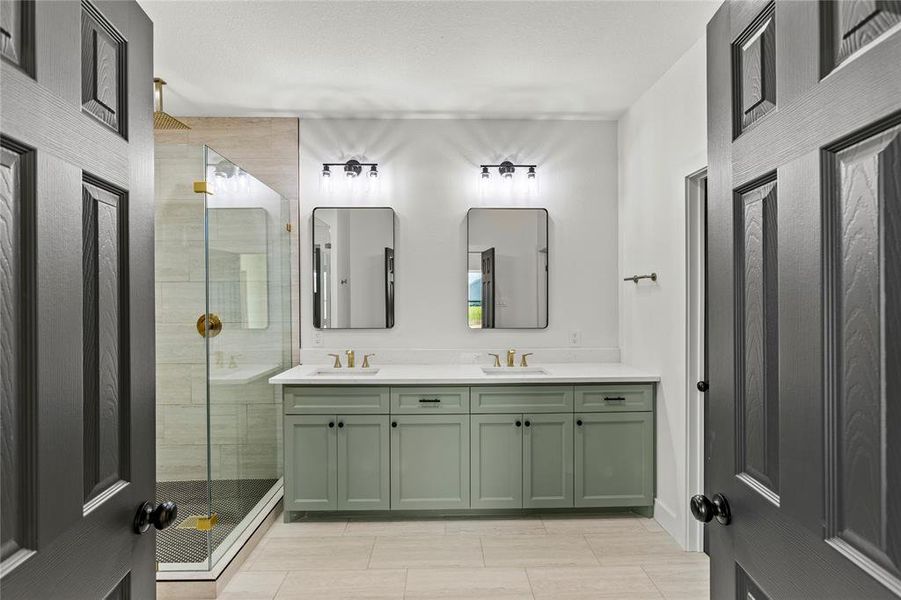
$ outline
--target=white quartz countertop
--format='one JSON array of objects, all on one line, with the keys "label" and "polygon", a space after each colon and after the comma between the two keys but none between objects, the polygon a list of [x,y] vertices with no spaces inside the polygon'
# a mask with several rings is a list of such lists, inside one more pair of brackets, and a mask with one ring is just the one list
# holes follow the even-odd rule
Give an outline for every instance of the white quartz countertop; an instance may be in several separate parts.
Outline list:
[{"label": "white quartz countertop", "polygon": [[483,372],[481,365],[402,365],[398,364],[372,365],[377,372],[365,372],[358,369],[342,369],[342,374],[320,373],[331,369],[326,365],[299,365],[270,378],[268,383],[284,385],[361,385],[365,384],[402,385],[471,385],[531,383],[569,383],[656,382],[661,379],[658,375],[619,363],[567,363],[563,364],[537,364],[545,373],[516,372],[520,367],[511,367],[502,374],[490,375]]}]

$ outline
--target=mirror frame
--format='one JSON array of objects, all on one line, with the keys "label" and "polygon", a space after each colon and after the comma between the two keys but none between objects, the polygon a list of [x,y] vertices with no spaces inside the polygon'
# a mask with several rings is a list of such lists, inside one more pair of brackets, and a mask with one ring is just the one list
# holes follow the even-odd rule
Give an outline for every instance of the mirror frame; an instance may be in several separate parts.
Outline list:
[{"label": "mirror frame", "polygon": [[550,272],[549,268],[550,260],[550,218],[548,209],[543,207],[516,207],[494,206],[480,206],[476,207],[471,207],[467,210],[466,221],[466,260],[464,264],[466,270],[464,280],[468,282],[469,265],[470,241],[471,236],[470,227],[470,220],[472,211],[485,210],[509,210],[522,211],[527,210],[544,212],[547,230],[547,244],[548,276],[545,283],[546,305],[546,320],[544,326],[526,327],[496,327],[491,329],[475,328],[469,326],[468,314],[468,284],[465,286],[467,290],[466,302],[467,310],[467,330],[472,331],[517,330],[543,330],[549,328],[550,318]]},{"label": "mirror frame", "polygon": [[387,330],[393,329],[396,323],[396,317],[394,307],[396,303],[392,302],[392,309],[390,313],[390,326],[376,327],[325,327],[317,326],[315,320],[315,278],[316,274],[315,235],[315,218],[317,210],[390,210],[392,214],[392,248],[395,252],[392,267],[392,298],[396,298],[395,284],[396,280],[396,272],[397,214],[393,207],[387,206],[317,206],[312,209],[310,216],[310,264],[312,305],[313,315],[313,328],[317,331]]}]

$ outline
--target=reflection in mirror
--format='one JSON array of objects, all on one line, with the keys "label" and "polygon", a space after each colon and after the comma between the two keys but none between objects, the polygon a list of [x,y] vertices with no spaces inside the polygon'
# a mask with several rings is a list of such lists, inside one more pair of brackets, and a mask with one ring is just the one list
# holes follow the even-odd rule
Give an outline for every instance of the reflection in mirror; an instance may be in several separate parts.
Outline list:
[{"label": "reflection in mirror", "polygon": [[467,219],[468,239],[468,321],[471,329],[511,328],[545,328],[548,322],[548,212],[544,209],[490,209],[474,208],[469,211]]},{"label": "reflection in mirror", "polygon": [[267,257],[267,214],[264,208],[207,208],[208,248],[210,297],[217,299],[217,310],[222,321],[244,329],[266,329],[269,324],[268,274]]},{"label": "reflection in mirror", "polygon": [[315,208],[312,215],[313,241],[313,327],[324,329],[389,328],[394,327],[394,211],[390,208]]}]

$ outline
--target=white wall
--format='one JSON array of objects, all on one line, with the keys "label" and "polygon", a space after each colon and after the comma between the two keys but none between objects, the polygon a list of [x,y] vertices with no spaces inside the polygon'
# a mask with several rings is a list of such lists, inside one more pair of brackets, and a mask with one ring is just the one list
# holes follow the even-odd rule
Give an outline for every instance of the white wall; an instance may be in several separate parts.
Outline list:
[{"label": "white wall", "polygon": [[[315,343],[309,283],[311,279],[310,216],[315,206],[391,206],[397,211],[396,280],[396,326],[390,330],[322,331],[321,348],[351,348],[367,352],[378,349],[449,349],[491,351],[512,347],[522,351],[569,347],[569,331],[581,331],[581,348],[607,348],[606,360],[618,360],[617,173],[617,124],[607,121],[425,120],[310,120],[301,121],[301,330],[304,361],[319,352],[308,353]],[[550,262],[549,327],[541,330],[470,330],[467,321],[467,275],[466,212],[472,206],[542,206],[549,210]],[[517,201],[510,197],[481,200],[479,192],[479,163],[496,163],[505,159],[538,164],[540,192],[535,200]],[[347,194],[339,170],[334,178],[335,189],[330,196],[320,189],[321,163],[345,161],[351,157],[379,163],[381,189],[378,198]]]},{"label": "white wall", "polygon": [[686,218],[685,177],[706,165],[706,43],[703,37],[659,80],[633,104],[619,122],[619,183],[620,273],[623,277],[655,271],[659,277],[657,283],[622,284],[620,299],[620,337],[623,362],[660,373],[661,379],[657,399],[657,495],[656,518],[676,540],[685,545],[689,517],[688,492],[685,488],[687,440],[686,321]]}]

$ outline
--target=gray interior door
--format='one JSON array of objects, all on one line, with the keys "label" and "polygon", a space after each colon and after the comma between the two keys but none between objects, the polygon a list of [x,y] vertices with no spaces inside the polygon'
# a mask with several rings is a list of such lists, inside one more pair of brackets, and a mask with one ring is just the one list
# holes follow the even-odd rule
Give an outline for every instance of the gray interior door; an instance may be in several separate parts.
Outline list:
[{"label": "gray interior door", "polygon": [[897,2],[789,2],[726,2],[708,26],[709,246],[709,409],[705,493],[691,502],[697,516],[714,519],[708,524],[712,598],[827,599],[893,598],[901,595],[901,113],[901,5]]},{"label": "gray interior door", "polygon": [[481,308],[482,328],[495,328],[495,248],[490,248],[481,253],[481,288],[482,292],[481,299]]},{"label": "gray interior door", "polygon": [[[0,4],[2,71],[2,166],[0,170],[0,263],[2,270],[2,371],[2,582],[3,599],[154,598],[154,534],[138,535],[133,531],[137,507],[154,498],[154,393],[152,53],[152,24],[134,1],[70,2],[28,2],[5,0]],[[172,516],[171,512],[152,515],[161,522]]]}]

